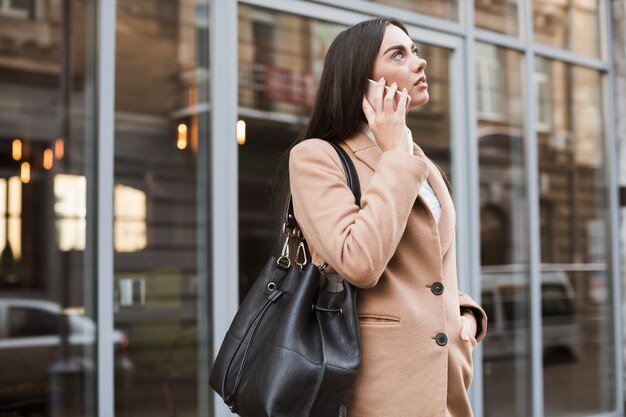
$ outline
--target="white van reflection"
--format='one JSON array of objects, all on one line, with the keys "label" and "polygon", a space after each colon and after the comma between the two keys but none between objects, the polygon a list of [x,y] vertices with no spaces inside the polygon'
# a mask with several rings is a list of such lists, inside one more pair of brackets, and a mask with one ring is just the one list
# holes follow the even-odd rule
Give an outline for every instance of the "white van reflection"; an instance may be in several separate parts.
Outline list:
[{"label": "white van reflection", "polygon": [[[528,283],[529,275],[527,271],[503,271],[503,267],[488,267],[483,267],[482,282],[482,304],[489,318],[488,334],[483,347],[485,360],[507,359],[528,357],[530,350],[530,304]],[[541,294],[543,359],[545,364],[569,362],[577,360],[581,356],[580,335],[580,326],[575,307],[573,288],[566,273],[562,271],[543,271],[542,275]]]},{"label": "white van reflection", "polygon": [[[67,311],[63,312],[57,303],[34,299],[0,298],[0,414],[8,410],[26,413],[39,411],[45,414],[54,394],[51,382],[53,366],[58,366],[61,356],[61,346],[60,327],[62,318],[66,320],[68,331],[67,344],[68,360],[73,368],[82,376],[95,370],[95,359],[88,356],[96,340],[96,325],[90,318]],[[115,353],[115,367],[116,381],[120,388],[127,384],[132,370],[132,364],[128,356],[129,342],[126,336],[120,331],[114,331],[113,338]]]}]

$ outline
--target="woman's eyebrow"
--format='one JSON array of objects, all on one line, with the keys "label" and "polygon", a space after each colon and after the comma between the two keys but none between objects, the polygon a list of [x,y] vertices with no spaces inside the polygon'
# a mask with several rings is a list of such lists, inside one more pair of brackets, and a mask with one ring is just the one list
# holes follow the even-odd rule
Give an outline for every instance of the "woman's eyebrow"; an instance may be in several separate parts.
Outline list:
[{"label": "woman's eyebrow", "polygon": [[[406,51],[406,47],[404,45],[398,44],[399,45],[394,45],[388,48],[383,54],[383,56],[389,52],[390,51],[395,50]],[[411,46],[411,50],[413,50],[417,49],[415,43],[412,43]]]}]

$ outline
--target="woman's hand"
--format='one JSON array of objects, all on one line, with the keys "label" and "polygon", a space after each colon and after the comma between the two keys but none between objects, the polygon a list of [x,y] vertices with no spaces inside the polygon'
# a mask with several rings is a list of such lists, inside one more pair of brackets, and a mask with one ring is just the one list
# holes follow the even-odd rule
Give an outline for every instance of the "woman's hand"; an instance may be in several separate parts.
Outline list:
[{"label": "woman's hand", "polygon": [[470,312],[464,312],[461,316],[461,327],[460,336],[463,341],[469,341],[471,337],[475,337],[477,329],[477,324],[475,316]]},{"label": "woman's hand", "polygon": [[373,104],[370,104],[364,95],[362,104],[364,112],[370,128],[375,136],[378,145],[382,152],[393,150],[397,150],[406,151],[407,147],[406,130],[406,110],[410,99],[406,89],[402,90],[401,97],[395,110],[394,105],[396,93],[398,87],[396,83],[393,83],[385,95],[385,81],[382,77],[378,82]]}]

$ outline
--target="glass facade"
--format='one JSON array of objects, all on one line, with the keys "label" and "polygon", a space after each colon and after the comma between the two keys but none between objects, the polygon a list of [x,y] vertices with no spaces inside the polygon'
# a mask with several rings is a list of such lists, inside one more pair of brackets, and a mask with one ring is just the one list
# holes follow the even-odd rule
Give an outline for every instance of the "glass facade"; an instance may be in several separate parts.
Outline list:
[{"label": "glass facade", "polygon": [[477,43],[475,50],[477,113],[478,121],[477,136],[479,157],[481,297],[483,306],[489,318],[488,331],[483,347],[483,367],[485,416],[526,416],[531,414],[530,403],[530,342],[531,335],[529,277],[529,241],[521,238],[528,227],[528,206],[525,152],[524,97],[523,55],[516,51],[485,43]]},{"label": "glass facade", "polygon": [[457,0],[424,0],[420,1],[402,0],[366,0],[375,3],[385,4],[396,7],[401,9],[419,13],[443,19],[447,19],[457,21],[459,18],[459,6]]},{"label": "glass facade", "polygon": [[[428,62],[430,103],[408,114],[415,141],[450,177],[457,215],[460,288],[479,300],[489,316],[488,335],[475,352],[475,377],[470,395],[477,417],[623,416],[619,306],[615,211],[609,202],[616,183],[613,170],[617,148],[612,133],[609,82],[614,75],[604,51],[610,51],[603,3],[597,0],[525,1],[474,0],[470,14],[458,0],[404,1],[349,0],[340,7],[330,1],[116,0],[0,0],[0,417],[55,416],[226,416],[231,414],[207,386],[212,358],[230,319],[269,255],[279,250],[287,149],[307,122],[328,46],[338,32],[380,9],[406,23],[421,54]],[[114,56],[114,83],[108,89],[100,66],[104,57]],[[110,223],[111,245],[101,245],[100,234],[107,220],[106,203],[112,203]],[[103,109],[115,117],[109,135],[101,129]],[[211,106],[211,96],[220,90],[234,93],[217,97],[218,106]],[[109,56],[100,36],[115,40]],[[237,23],[232,33],[219,28],[224,21]],[[102,361],[101,353],[113,349],[112,361]],[[111,155],[101,149],[103,142],[115,145]],[[112,12],[103,25],[101,10]],[[110,273],[101,263],[111,258]],[[232,298],[225,288],[237,288]],[[102,411],[110,401],[112,413]]]},{"label": "glass facade", "polygon": [[206,202],[200,206],[207,185],[200,180],[198,171],[206,152],[208,137],[208,104],[208,4],[202,1],[190,0],[145,2],[136,0],[118,0],[117,15],[114,186],[115,227],[114,232],[114,298],[115,326],[126,334],[130,343],[129,356],[133,364],[132,378],[118,398],[118,416],[157,415],[164,410],[171,415],[194,416],[199,414],[199,393],[199,365],[198,357],[209,357],[208,345],[198,342],[198,319],[207,320],[206,311],[199,312],[199,281],[208,277],[207,265],[199,263],[208,253],[198,243],[199,236],[209,233],[197,213],[207,211]]},{"label": "glass facade", "polygon": [[[536,125],[539,156],[542,287],[542,314],[544,361],[544,390],[546,414],[571,416],[583,413],[600,413],[612,410],[615,406],[615,382],[616,374],[614,345],[606,342],[614,339],[610,270],[608,260],[609,236],[605,145],[604,106],[602,82],[603,75],[597,71],[548,59],[536,59],[536,71],[545,76],[546,82],[540,88],[547,90],[543,98],[547,103],[542,123]],[[579,389],[583,380],[586,389]]]},{"label": "glass facade", "polygon": [[609,34],[601,33],[601,28],[606,26],[601,26],[601,9],[603,3],[599,0],[566,0],[562,1],[546,0],[533,0],[533,24],[535,41],[548,45],[573,51],[577,53],[597,57],[602,55],[603,48],[602,39],[606,39]]},{"label": "glass facade", "polygon": [[[95,11],[85,2],[48,2],[47,7],[37,7],[39,2],[1,1],[0,9],[0,210],[2,214],[0,224],[0,415],[36,415],[75,416],[94,413],[96,378],[96,326],[94,278],[92,261],[94,252],[93,217],[93,157],[91,153],[95,139],[91,124],[95,115],[90,93],[94,87],[94,51],[89,43],[86,31]],[[120,379],[126,379],[132,366],[127,354],[127,336],[120,330],[110,342],[118,353],[114,364]]]},{"label": "glass facade", "polygon": [[474,0],[475,23],[476,27],[514,36],[519,36],[521,31],[520,26],[522,23],[521,16],[522,0]]}]

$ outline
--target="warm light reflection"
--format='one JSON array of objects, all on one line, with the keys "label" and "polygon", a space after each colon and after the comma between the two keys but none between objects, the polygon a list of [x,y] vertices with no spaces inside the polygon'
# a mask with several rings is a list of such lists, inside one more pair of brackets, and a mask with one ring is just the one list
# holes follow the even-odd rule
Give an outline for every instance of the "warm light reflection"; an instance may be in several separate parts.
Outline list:
[{"label": "warm light reflection", "polygon": [[246,125],[245,121],[241,120],[239,120],[236,125],[236,130],[237,142],[240,146],[241,145],[245,144],[246,140]]},{"label": "warm light reflection", "polygon": [[31,178],[30,169],[30,164],[27,162],[23,162],[21,165],[20,175],[21,181],[25,184],[29,183]]},{"label": "warm light reflection", "polygon": [[47,149],[44,151],[43,158],[43,165],[44,169],[48,170],[52,169],[54,157],[52,149]]},{"label": "warm light reflection", "polygon": [[[86,216],[86,180],[84,176],[59,174],[54,176],[54,185],[57,238],[59,249],[65,251],[85,249]],[[146,206],[146,193],[138,189],[119,184],[114,188],[114,247],[117,252],[132,252],[144,249],[147,245]]]},{"label": "warm light reflection", "polygon": [[84,316],[85,314],[85,308],[83,307],[67,307],[62,309],[62,313],[66,315],[77,315]]},{"label": "warm light reflection", "polygon": [[114,188],[114,210],[115,214],[114,223],[114,247],[117,252],[135,252],[144,249],[147,245],[146,218],[146,193],[138,189],[119,184]]},{"label": "warm light reflection", "polygon": [[14,139],[12,143],[12,155],[13,159],[17,161],[21,160],[22,156],[22,141],[19,139]]},{"label": "warm light reflection", "polygon": [[21,232],[22,184],[19,177],[12,177],[8,179],[0,179],[0,218],[6,221],[0,221],[0,253],[4,252],[7,246],[7,242],[13,259],[18,261],[21,257]]},{"label": "warm light reflection", "polygon": [[55,200],[54,209],[56,216],[57,243],[61,251],[85,250],[86,232],[86,180],[84,176],[64,174],[59,174],[54,176],[54,190]]},{"label": "warm light reflection", "polygon": [[55,140],[55,151],[54,151],[56,159],[62,159],[64,155],[64,143],[63,139],[59,138]]},{"label": "warm light reflection", "polygon": [[187,146],[187,130],[188,130],[186,125],[182,123],[178,125],[178,138],[177,145],[178,149],[182,150],[186,148]]}]

